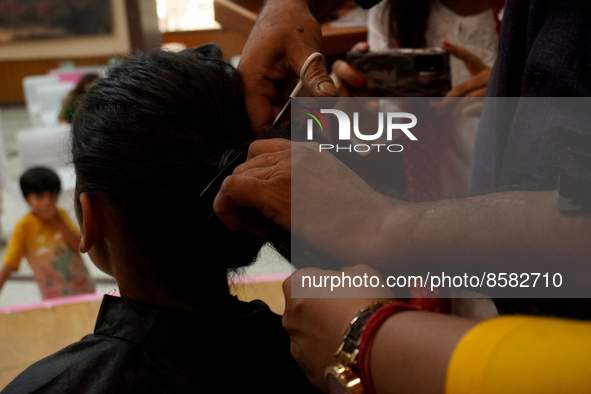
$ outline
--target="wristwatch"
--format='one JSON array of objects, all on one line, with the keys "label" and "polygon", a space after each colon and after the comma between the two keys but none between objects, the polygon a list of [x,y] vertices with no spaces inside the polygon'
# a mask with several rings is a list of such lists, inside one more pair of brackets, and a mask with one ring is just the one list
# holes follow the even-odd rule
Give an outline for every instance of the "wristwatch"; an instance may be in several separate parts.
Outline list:
[{"label": "wristwatch", "polygon": [[349,326],[343,335],[343,339],[335,354],[337,359],[337,363],[328,367],[325,372],[326,381],[329,394],[359,394],[363,393],[363,386],[361,380],[358,375],[357,360],[361,338],[364,329],[371,316],[379,309],[385,305],[384,303],[374,303],[361,309],[357,315],[350,321]]}]

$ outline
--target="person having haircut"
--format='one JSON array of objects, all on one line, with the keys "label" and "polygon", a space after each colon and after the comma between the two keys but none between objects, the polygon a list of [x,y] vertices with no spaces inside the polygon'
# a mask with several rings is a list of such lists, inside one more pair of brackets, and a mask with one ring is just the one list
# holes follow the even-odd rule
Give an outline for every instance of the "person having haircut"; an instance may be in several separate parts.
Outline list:
[{"label": "person having haircut", "polygon": [[225,173],[247,158],[243,151],[253,139],[244,103],[241,80],[234,68],[222,59],[219,46],[209,44],[177,53],[157,51],[134,55],[109,71],[87,94],[74,118],[72,129],[73,160],[76,172],[76,207],[82,232],[81,251],[87,252],[96,266],[116,279],[122,297],[105,296],[94,333],[30,367],[6,388],[5,393],[39,392],[106,393],[185,393],[212,392],[303,393],[316,391],[291,356],[289,337],[281,325],[281,317],[272,312],[263,301],[242,302],[230,294],[227,273],[253,263],[264,241],[244,231],[231,232],[212,213],[213,200]]}]

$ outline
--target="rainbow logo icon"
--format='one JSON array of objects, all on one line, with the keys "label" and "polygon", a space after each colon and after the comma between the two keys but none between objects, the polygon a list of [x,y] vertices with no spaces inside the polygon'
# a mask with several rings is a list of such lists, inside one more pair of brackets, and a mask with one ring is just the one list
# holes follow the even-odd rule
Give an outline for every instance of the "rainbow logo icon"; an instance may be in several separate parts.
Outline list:
[{"label": "rainbow logo icon", "polygon": [[[303,107],[303,109],[308,110],[314,113],[315,114],[313,114],[309,112],[304,113],[314,119],[319,126],[322,132],[323,131],[325,126],[327,131],[328,131],[328,127],[326,122],[323,116],[318,112],[312,109],[307,107]],[[323,126],[324,123],[324,128]]]}]

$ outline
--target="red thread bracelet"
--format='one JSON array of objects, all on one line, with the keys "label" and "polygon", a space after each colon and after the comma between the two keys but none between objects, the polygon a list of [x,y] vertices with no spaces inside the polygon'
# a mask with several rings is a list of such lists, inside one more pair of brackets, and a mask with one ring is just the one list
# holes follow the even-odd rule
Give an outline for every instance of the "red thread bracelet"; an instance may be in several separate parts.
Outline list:
[{"label": "red thread bracelet", "polygon": [[363,384],[365,393],[370,394],[375,394],[375,387],[374,387],[369,368],[369,358],[371,343],[375,334],[380,327],[387,319],[396,314],[404,311],[419,310],[419,308],[410,304],[402,302],[394,302],[381,308],[372,315],[364,328],[359,347],[359,352],[357,358],[357,363],[359,371],[359,376]]}]

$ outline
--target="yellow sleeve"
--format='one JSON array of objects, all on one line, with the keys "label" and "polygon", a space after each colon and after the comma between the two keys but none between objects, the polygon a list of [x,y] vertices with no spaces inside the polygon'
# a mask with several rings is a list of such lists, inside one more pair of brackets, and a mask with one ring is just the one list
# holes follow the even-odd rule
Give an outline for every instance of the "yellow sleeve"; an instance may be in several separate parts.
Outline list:
[{"label": "yellow sleeve", "polygon": [[515,316],[491,319],[476,326],[463,337],[454,351],[448,367],[446,382],[446,394],[468,393],[591,393],[591,323],[571,320]]},{"label": "yellow sleeve", "polygon": [[64,209],[58,208],[58,211],[60,215],[66,224],[72,231],[75,234],[79,237],[81,236],[80,230],[79,229],[71,220],[68,214]]},{"label": "yellow sleeve", "polygon": [[26,238],[27,234],[25,222],[26,223],[24,218],[18,222],[10,239],[6,248],[6,252],[3,260],[4,264],[10,266],[13,270],[17,271],[20,267],[21,260],[26,254]]}]

